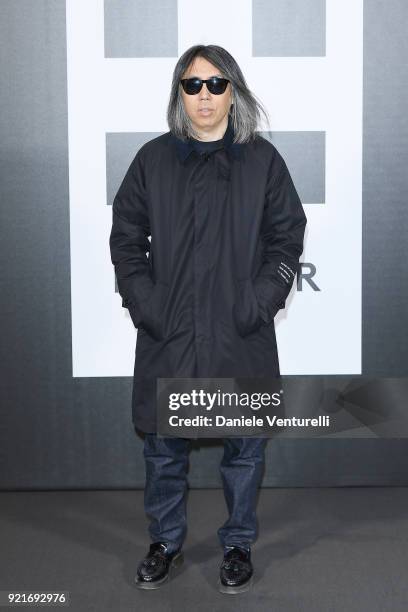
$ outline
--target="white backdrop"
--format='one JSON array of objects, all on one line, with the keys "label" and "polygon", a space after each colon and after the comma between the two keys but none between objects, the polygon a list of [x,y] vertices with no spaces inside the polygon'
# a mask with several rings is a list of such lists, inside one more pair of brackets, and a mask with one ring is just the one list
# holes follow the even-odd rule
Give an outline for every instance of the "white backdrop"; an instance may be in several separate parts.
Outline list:
[{"label": "white backdrop", "polygon": [[[234,28],[225,26],[231,19],[231,1],[209,0],[197,14],[197,2],[178,0],[178,45],[179,55],[192,44],[217,44],[226,48],[240,64],[250,89],[262,100],[270,115],[272,131],[325,131],[325,203],[304,203],[308,224],[302,261],[317,267],[314,279],[319,291],[304,282],[300,292],[293,288],[286,307],[275,319],[281,374],[361,374],[362,212],[362,99],[363,77],[363,0],[326,0],[326,55],[322,57],[252,57],[252,1],[244,0],[233,1]],[[104,0],[66,0],[71,282],[73,377],[133,376],[136,331],[112,286],[112,266],[108,245],[111,222],[111,208],[106,197],[106,133],[165,132],[168,128],[165,118],[172,73],[178,57],[104,58]],[[163,96],[148,84],[162,82]]]}]

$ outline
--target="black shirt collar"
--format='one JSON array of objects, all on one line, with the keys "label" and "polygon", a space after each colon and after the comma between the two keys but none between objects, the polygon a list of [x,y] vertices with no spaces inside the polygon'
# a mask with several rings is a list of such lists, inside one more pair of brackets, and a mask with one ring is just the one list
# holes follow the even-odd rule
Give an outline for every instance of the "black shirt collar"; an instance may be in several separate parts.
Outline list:
[{"label": "black shirt collar", "polygon": [[[236,159],[240,159],[242,152],[242,144],[233,142],[234,133],[230,116],[228,116],[228,125],[223,137],[223,145],[228,154],[229,154]],[[194,143],[189,139],[184,141],[176,137],[171,131],[171,139],[176,149],[178,156],[183,163],[194,149]]]}]

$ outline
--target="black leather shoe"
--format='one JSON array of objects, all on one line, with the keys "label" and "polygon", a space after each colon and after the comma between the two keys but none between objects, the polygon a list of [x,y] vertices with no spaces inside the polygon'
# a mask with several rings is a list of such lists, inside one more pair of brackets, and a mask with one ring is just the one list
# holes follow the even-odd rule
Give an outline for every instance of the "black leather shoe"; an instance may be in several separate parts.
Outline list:
[{"label": "black leather shoe", "polygon": [[240,593],[246,591],[251,587],[253,579],[253,567],[251,561],[251,552],[238,547],[233,547],[224,554],[224,558],[220,567],[219,586],[219,591],[223,593],[232,594]]},{"label": "black leather shoe", "polygon": [[181,550],[171,553],[167,553],[167,546],[165,542],[155,542],[150,545],[149,552],[139,565],[137,571],[135,578],[136,585],[140,588],[145,589],[154,589],[158,588],[168,581],[171,572],[183,564],[184,556]]}]

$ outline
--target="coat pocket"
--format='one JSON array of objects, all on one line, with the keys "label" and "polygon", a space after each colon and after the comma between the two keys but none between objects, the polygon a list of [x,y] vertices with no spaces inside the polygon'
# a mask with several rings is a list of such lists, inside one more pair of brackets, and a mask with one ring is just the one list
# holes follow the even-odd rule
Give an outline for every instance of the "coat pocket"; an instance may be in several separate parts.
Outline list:
[{"label": "coat pocket", "polygon": [[244,337],[260,328],[263,322],[260,316],[259,307],[251,277],[244,279],[235,279],[235,299],[232,310],[234,322],[237,330],[240,336]]},{"label": "coat pocket", "polygon": [[139,303],[137,309],[134,305],[129,308],[130,315],[135,326],[143,329],[152,337],[156,340],[162,340],[164,337],[164,311],[169,291],[169,284],[157,280],[148,298]]}]

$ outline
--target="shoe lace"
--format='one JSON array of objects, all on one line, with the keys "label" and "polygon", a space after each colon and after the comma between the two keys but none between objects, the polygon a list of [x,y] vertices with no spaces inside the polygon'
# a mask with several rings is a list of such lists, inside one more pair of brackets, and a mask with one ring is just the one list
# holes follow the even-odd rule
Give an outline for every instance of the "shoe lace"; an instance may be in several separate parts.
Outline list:
[{"label": "shoe lace", "polygon": [[164,561],[165,560],[165,556],[164,555],[161,551],[157,550],[152,553],[144,560],[143,565],[148,568],[156,566],[159,563]]},{"label": "shoe lace", "polygon": [[243,561],[242,558],[242,552],[235,549],[228,552],[226,558],[224,562],[224,568],[228,570],[231,569],[235,572],[237,572],[241,569]]}]

